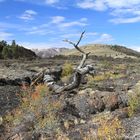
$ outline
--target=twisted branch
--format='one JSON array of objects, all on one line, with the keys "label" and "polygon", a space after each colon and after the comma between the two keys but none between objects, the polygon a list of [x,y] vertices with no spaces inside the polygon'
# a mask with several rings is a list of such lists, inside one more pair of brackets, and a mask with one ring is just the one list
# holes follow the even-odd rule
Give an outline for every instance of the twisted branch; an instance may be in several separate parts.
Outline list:
[{"label": "twisted branch", "polygon": [[86,31],[82,32],[78,41],[76,42],[78,43],[75,43],[71,41],[66,39],[66,40],[63,41],[67,42],[75,47],[75,49],[79,51],[82,55],[83,57],[80,63],[76,69],[73,77],[73,81],[69,84],[64,86],[61,86],[57,85],[53,78],[52,79],[51,75],[45,75],[44,78],[44,82],[48,84],[49,87],[53,89],[56,93],[60,93],[60,92],[72,90],[78,87],[79,87],[79,86],[81,82],[82,76],[86,74],[90,74],[93,75],[95,71],[94,72],[94,68],[90,65],[86,65],[85,67],[86,58],[87,59],[89,54],[91,53],[89,52],[87,53],[80,49],[82,48],[79,48],[79,45],[82,39],[85,32]]}]

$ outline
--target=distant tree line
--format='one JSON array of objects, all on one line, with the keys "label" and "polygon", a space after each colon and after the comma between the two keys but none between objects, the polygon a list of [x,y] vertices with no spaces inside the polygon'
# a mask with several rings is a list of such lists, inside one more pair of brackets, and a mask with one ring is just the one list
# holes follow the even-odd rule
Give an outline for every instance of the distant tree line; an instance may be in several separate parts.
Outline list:
[{"label": "distant tree line", "polygon": [[32,51],[23,47],[23,46],[18,45],[14,39],[11,44],[11,45],[6,42],[7,41],[2,40],[1,42],[0,40],[0,59],[13,59],[28,58],[26,59],[31,58],[36,58],[36,54]]}]

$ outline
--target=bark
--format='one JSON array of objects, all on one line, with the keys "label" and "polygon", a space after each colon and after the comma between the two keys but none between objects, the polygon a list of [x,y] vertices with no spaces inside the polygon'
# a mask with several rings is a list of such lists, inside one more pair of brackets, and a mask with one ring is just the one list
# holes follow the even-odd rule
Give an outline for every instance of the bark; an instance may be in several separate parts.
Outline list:
[{"label": "bark", "polygon": [[56,83],[54,79],[51,75],[47,74],[44,77],[44,83],[45,83],[53,90],[57,93],[59,93],[65,91],[74,90],[72,89],[78,88],[81,82],[82,77],[87,74],[94,75],[95,71],[93,67],[94,66],[89,65],[85,65],[86,59],[87,59],[89,54],[90,54],[90,52],[86,53],[78,47],[79,44],[83,36],[83,34],[86,32],[82,32],[82,33],[78,41],[76,42],[78,43],[73,43],[73,42],[68,40],[64,40],[64,41],[70,43],[68,44],[72,44],[80,53],[82,53],[83,58],[82,59],[79,65],[76,69],[73,75],[74,75],[73,77],[73,81],[67,85],[61,86]]}]

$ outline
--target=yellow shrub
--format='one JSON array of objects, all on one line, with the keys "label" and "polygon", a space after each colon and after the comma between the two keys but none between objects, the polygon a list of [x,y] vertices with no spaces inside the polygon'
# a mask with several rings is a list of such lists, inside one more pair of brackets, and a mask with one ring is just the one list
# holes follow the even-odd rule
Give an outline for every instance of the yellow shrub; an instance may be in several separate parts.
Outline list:
[{"label": "yellow shrub", "polygon": [[73,71],[73,67],[71,63],[66,63],[64,64],[62,70],[63,68],[62,77],[66,76],[71,75]]},{"label": "yellow shrub", "polygon": [[115,79],[119,78],[124,77],[124,74],[120,74],[116,75],[111,72],[106,72],[104,73],[99,75],[95,75],[92,79],[90,75],[88,78],[89,83],[96,81],[96,82],[105,80],[110,79],[110,78]]},{"label": "yellow shrub", "polygon": [[96,124],[98,124],[98,128],[97,130],[91,129],[89,131],[86,136],[85,138],[84,136],[84,140],[121,140],[125,132],[125,131],[120,120],[116,117],[112,116],[108,111],[108,113],[98,114],[93,117],[92,122]]},{"label": "yellow shrub", "polygon": [[106,119],[104,120],[100,120],[100,124],[101,124],[99,128],[98,129],[98,139],[103,140],[103,139],[108,140],[113,140],[118,139],[116,140],[122,139],[122,138],[124,134],[124,132],[125,132],[120,120],[116,117],[114,118],[113,118],[110,120]]}]

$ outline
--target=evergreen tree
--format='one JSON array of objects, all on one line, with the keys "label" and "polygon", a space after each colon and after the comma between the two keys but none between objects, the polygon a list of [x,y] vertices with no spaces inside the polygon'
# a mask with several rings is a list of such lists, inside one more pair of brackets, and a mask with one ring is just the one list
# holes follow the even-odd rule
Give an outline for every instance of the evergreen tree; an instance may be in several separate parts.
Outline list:
[{"label": "evergreen tree", "polygon": [[6,59],[8,58],[8,47],[7,46],[3,48],[2,53],[3,58]]},{"label": "evergreen tree", "polygon": [[11,46],[12,47],[16,47],[16,42],[17,41],[13,40]]}]

